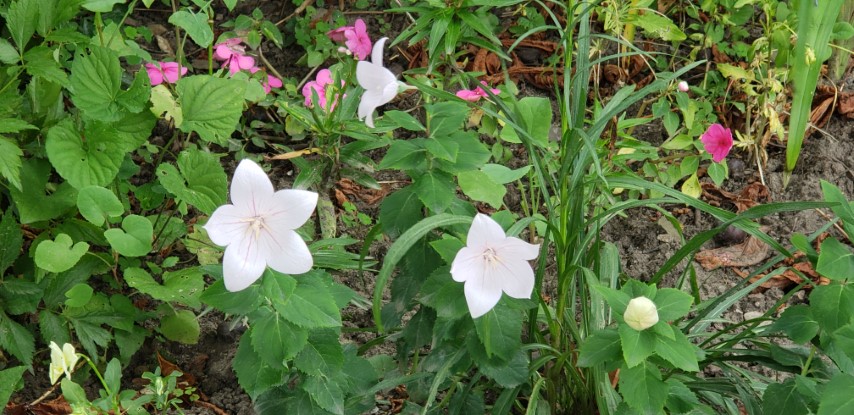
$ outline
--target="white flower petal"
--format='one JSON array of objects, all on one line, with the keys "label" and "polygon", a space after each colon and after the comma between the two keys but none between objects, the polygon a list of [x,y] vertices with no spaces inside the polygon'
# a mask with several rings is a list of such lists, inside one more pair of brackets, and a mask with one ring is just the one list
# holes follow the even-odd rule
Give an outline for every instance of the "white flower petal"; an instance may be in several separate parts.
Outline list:
[{"label": "white flower petal", "polygon": [[246,234],[250,224],[246,218],[251,218],[250,213],[243,207],[238,207],[230,204],[218,207],[213,213],[208,221],[204,226],[212,242],[220,246],[226,246],[242,238]]},{"label": "white flower petal", "polygon": [[467,238],[467,246],[477,249],[485,249],[489,247],[496,247],[503,243],[506,238],[506,234],[499,224],[489,216],[478,213],[475,217],[469,230]]},{"label": "white flower petal", "polygon": [[450,271],[453,279],[458,282],[464,282],[470,279],[481,279],[485,268],[483,252],[469,247],[463,247],[457,253],[452,263]]},{"label": "white flower petal", "polygon": [[538,256],[540,245],[538,244],[531,244],[515,237],[506,237],[504,241],[493,246],[500,258],[512,258],[526,261],[534,259]]},{"label": "white flower petal", "polygon": [[72,344],[68,343],[65,343],[62,348],[63,360],[63,368],[66,376],[70,378],[76,364],[79,358]]},{"label": "white flower petal", "polygon": [[383,66],[383,51],[384,45],[388,38],[384,37],[376,41],[377,42],[373,46],[371,56],[371,62],[378,65]]},{"label": "white flower petal", "polygon": [[488,277],[482,276],[481,278],[471,279],[465,282],[464,291],[468,307],[472,318],[477,318],[488,312],[497,304],[501,297],[502,291],[499,285],[491,282]]},{"label": "white flower petal", "polygon": [[268,176],[258,164],[248,159],[243,159],[236,169],[232,180],[230,197],[234,205],[248,207],[251,211],[251,216],[257,215],[256,206],[259,200],[266,199],[272,196],[274,192],[273,186]]},{"label": "white flower petal", "polygon": [[285,189],[277,191],[271,198],[264,201],[263,205],[259,207],[259,214],[263,216],[265,224],[269,227],[278,231],[287,230],[294,230],[306,223],[316,208],[318,197],[317,193],[304,190]]},{"label": "white flower petal", "polygon": [[270,231],[263,230],[258,242],[262,246],[261,250],[267,254],[266,259],[267,264],[273,269],[282,273],[289,274],[301,274],[309,271],[313,265],[313,258],[306,244],[298,234],[291,230],[273,229]]},{"label": "white flower petal", "polygon": [[500,286],[503,291],[513,298],[530,299],[535,282],[535,276],[530,264],[526,261],[516,258],[499,257],[500,262],[489,272],[487,277],[492,284]]},{"label": "white flower petal", "polygon": [[393,84],[397,87],[397,80],[394,74],[389,70],[380,65],[375,64],[363,61],[357,62],[357,72],[356,74],[359,85],[367,91],[371,91],[379,95],[388,85]]},{"label": "white flower petal", "polygon": [[223,259],[223,271],[225,286],[227,290],[234,292],[243,290],[260,278],[266,268],[266,262],[264,257],[260,256],[261,253],[253,236],[246,235],[246,237],[236,240],[226,248]]},{"label": "white flower petal", "polygon": [[373,91],[365,91],[362,96],[358,109],[358,115],[360,120],[364,118],[367,125],[372,128],[374,127],[373,118],[373,112],[381,103],[382,98],[381,94]]}]

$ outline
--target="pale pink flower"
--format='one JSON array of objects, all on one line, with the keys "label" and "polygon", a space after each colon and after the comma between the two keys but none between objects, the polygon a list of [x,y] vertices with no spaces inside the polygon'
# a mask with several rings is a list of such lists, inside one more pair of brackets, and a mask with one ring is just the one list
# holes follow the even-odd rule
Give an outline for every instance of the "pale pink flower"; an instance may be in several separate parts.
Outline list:
[{"label": "pale pink flower", "polygon": [[223,42],[215,45],[215,49],[214,58],[223,61],[222,67],[228,68],[231,76],[241,70],[248,70],[255,66],[255,62],[254,58],[245,54],[245,49],[240,38],[230,38]]},{"label": "pale pink flower", "polygon": [[346,39],[345,44],[352,53],[360,60],[366,59],[372,53],[372,43],[366,29],[366,25],[362,19],[357,19],[352,29],[348,29],[343,33]]},{"label": "pale pink flower", "polygon": [[733,137],[730,129],[724,128],[721,124],[715,123],[710,126],[705,133],[702,134],[701,139],[705,150],[713,156],[713,162],[720,162],[726,157],[733,145]]},{"label": "pale pink flower", "polygon": [[[464,100],[471,102],[476,102],[482,98],[489,98],[489,96],[481,86],[477,86],[474,90],[468,90],[464,89],[457,92],[456,96]],[[499,89],[491,88],[491,92],[496,95],[501,92]],[[488,88],[486,81],[481,81],[482,86]]]},{"label": "pale pink flower", "polygon": [[183,75],[187,73],[188,69],[175,62],[156,62],[152,63],[146,63],[144,66],[150,79],[152,87],[158,85],[164,82],[164,80],[169,83],[174,83]]},{"label": "pale pink flower", "polygon": [[[280,88],[283,86],[283,82],[278,78],[272,75],[267,74],[267,79],[260,81],[265,91],[268,95],[272,90],[272,88]],[[249,69],[249,72],[253,74],[259,71],[261,69],[258,67],[253,67]]]},{"label": "pale pink flower", "polygon": [[677,86],[679,91],[684,92],[688,92],[689,90],[689,84],[685,81],[680,81]]},{"label": "pale pink flower", "polygon": [[346,41],[345,32],[348,30],[353,30],[355,26],[343,26],[338,28],[330,30],[325,34],[334,42],[343,43]]},{"label": "pale pink flower", "polygon": [[[318,72],[316,79],[305,84],[302,89],[302,93],[305,99],[304,104],[308,107],[312,107],[312,91],[316,92],[318,97],[318,102],[321,108],[331,111],[336,107],[339,98],[337,93],[327,109],[327,97],[329,93],[331,93],[330,89],[333,83],[332,73],[327,69],[323,69]],[[340,83],[342,91],[345,84],[343,80]],[[345,93],[342,97],[346,97]]]}]

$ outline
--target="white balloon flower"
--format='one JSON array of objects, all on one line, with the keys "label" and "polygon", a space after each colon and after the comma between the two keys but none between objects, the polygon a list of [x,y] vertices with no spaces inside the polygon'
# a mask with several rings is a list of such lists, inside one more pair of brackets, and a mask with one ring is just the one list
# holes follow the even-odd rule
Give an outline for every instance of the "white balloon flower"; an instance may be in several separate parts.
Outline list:
[{"label": "white balloon flower", "polygon": [[359,84],[364,90],[358,109],[358,117],[365,120],[366,125],[373,128],[373,113],[376,108],[389,102],[398,94],[399,90],[414,88],[404,83],[399,82],[391,71],[383,66],[383,50],[384,44],[388,38],[384,37],[378,40],[373,46],[371,57],[371,62],[361,61],[357,62],[356,77]]},{"label": "white balloon flower", "polygon": [[274,270],[289,274],[300,274],[309,271],[313,265],[313,259],[307,245],[295,231],[309,219],[317,204],[318,194],[310,191],[289,189],[275,191],[271,181],[261,167],[251,160],[244,159],[238,166],[233,177],[230,192],[232,204],[223,205],[216,209],[204,227],[215,244],[226,247],[223,260],[223,275],[226,289],[233,292],[245,289],[261,276],[268,265]]},{"label": "white balloon flower", "polygon": [[641,331],[653,326],[659,321],[656,305],[651,300],[643,296],[630,299],[623,317],[627,324],[632,328],[638,331]]},{"label": "white balloon flower", "polygon": [[49,375],[51,384],[55,384],[64,373],[69,379],[79,359],[72,344],[66,343],[60,348],[55,342],[51,341],[49,347],[51,351],[51,361],[49,367]]},{"label": "white balloon flower", "polygon": [[471,316],[476,319],[491,310],[499,301],[503,292],[514,298],[530,298],[532,293],[535,281],[534,273],[528,261],[537,258],[539,251],[539,245],[530,244],[514,237],[508,237],[498,223],[485,214],[476,214],[467,237],[467,246],[461,249],[453,260],[450,272],[455,281],[464,282],[464,292]]}]

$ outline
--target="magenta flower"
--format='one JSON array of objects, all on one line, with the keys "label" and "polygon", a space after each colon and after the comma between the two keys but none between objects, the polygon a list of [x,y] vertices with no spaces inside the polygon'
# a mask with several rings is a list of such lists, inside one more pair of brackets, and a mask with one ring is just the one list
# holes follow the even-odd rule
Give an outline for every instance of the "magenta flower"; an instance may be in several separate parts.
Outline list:
[{"label": "magenta flower", "polygon": [[[464,100],[471,102],[476,102],[483,98],[489,98],[489,96],[481,86],[479,86],[473,90],[466,90],[464,89],[457,92],[456,96]],[[491,92],[496,95],[501,92],[499,89],[491,88]],[[485,81],[481,81],[482,87],[489,87]]]},{"label": "magenta flower", "polygon": [[223,61],[222,67],[229,69],[229,73],[233,75],[241,70],[249,70],[255,66],[255,62],[254,58],[245,54],[245,49],[240,38],[230,38],[223,42],[215,45],[215,49],[214,58]]},{"label": "magenta flower", "polygon": [[345,33],[348,30],[354,30],[354,26],[343,26],[338,28],[330,30],[326,34],[333,42],[342,43],[346,42],[346,38]]},{"label": "magenta flower", "polygon": [[169,83],[174,83],[183,75],[187,73],[188,69],[185,67],[180,66],[180,64],[176,62],[156,62],[152,63],[147,63],[144,65],[150,80],[151,85],[154,86],[158,85],[164,82],[164,80]]},{"label": "magenta flower", "polygon": [[[280,88],[283,86],[283,82],[278,78],[272,75],[267,74],[267,79],[260,81],[266,93],[269,94],[273,88]],[[249,69],[249,72],[253,74],[259,71],[261,69],[258,67],[253,67]]]},{"label": "magenta flower", "polygon": [[710,126],[705,133],[702,134],[701,139],[705,150],[713,156],[713,162],[720,162],[726,157],[733,145],[733,137],[730,129],[724,128],[721,124],[715,123]]},{"label": "magenta flower", "polygon": [[[315,81],[311,81],[305,84],[302,89],[302,93],[305,99],[304,104],[308,107],[312,107],[312,91],[316,92],[318,96],[318,102],[321,108],[326,109],[330,111],[334,110],[338,100],[338,93],[334,98],[328,109],[326,106],[327,104],[327,96],[329,89],[333,82],[332,73],[327,69],[323,69],[318,72]],[[345,84],[342,79],[341,84],[342,91]],[[342,97],[346,97],[345,93]]]},{"label": "magenta flower", "polygon": [[366,59],[372,53],[372,43],[369,37],[366,29],[366,25],[362,19],[357,19],[352,29],[348,29],[343,33],[346,39],[345,44],[352,53],[360,60]]}]

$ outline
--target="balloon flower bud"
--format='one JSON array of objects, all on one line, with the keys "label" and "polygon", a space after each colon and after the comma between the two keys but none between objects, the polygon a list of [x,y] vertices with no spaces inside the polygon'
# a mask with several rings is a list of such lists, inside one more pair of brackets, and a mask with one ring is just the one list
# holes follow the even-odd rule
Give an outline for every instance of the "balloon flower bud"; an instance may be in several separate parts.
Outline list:
[{"label": "balloon flower bud", "polygon": [[682,92],[688,92],[689,90],[689,86],[687,82],[685,81],[680,81],[678,84],[678,90]]},{"label": "balloon flower bud", "polygon": [[626,310],[623,316],[627,324],[632,328],[636,330],[641,331],[653,326],[659,321],[656,305],[648,298],[642,296],[631,299],[627,306]]}]

